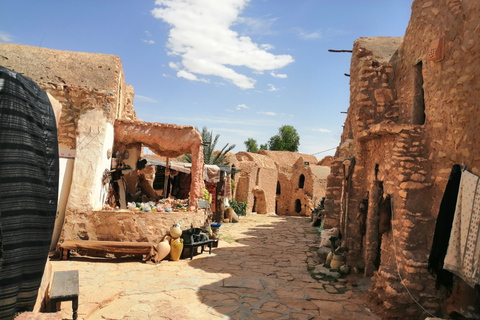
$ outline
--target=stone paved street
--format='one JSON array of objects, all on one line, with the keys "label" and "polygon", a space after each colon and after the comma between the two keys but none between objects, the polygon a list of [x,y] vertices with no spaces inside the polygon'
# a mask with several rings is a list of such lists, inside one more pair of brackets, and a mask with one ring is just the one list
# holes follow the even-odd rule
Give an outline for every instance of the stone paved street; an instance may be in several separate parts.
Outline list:
[{"label": "stone paved street", "polygon": [[[259,215],[249,215],[236,224],[222,224],[219,247],[213,249],[212,255],[205,253],[194,256],[193,260],[167,261],[154,265],[132,260],[118,259],[105,260],[77,257],[67,261],[52,261],[54,271],[78,269],[80,273],[79,317],[86,320],[103,319],[159,320],[168,319],[331,319],[339,320],[346,319],[379,319],[365,307],[364,288],[357,286],[354,275],[335,281],[327,281],[311,275],[315,272],[318,235],[306,217],[275,217]],[[71,317],[70,303],[62,303],[62,312],[65,318]]]}]

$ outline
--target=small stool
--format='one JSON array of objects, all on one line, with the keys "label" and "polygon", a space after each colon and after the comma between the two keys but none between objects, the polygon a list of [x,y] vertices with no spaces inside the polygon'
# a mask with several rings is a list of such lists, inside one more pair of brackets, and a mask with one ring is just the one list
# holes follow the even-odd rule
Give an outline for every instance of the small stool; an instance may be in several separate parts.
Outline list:
[{"label": "small stool", "polygon": [[78,270],[71,270],[69,271],[58,271],[54,273],[50,295],[50,303],[52,311],[55,312],[60,310],[60,303],[63,301],[72,301],[73,320],[77,320],[78,314],[77,315],[78,307],[79,285],[79,275]]}]

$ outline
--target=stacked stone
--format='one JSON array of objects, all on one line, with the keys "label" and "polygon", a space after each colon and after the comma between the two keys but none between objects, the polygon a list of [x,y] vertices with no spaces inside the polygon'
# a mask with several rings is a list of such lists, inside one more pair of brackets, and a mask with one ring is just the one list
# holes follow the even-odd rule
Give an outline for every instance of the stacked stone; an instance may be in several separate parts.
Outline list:
[{"label": "stacked stone", "polygon": [[423,190],[422,195],[432,184],[426,180],[428,160],[423,156],[426,154],[423,127],[417,126],[409,130],[404,130],[397,136],[392,155],[392,163],[396,176],[396,189],[393,199],[392,231],[384,234],[382,240],[382,264],[373,279],[375,292],[391,318],[408,316],[412,317],[421,315],[423,311],[413,301],[407,290],[412,294],[413,298],[419,302],[428,312],[434,313],[440,305],[435,294],[434,282],[428,275],[427,266],[429,231],[434,224],[434,220],[425,208],[431,205],[424,198],[418,199],[419,190]]},{"label": "stacked stone", "polygon": [[[396,122],[398,119],[398,106],[394,104],[395,100],[393,86],[393,68],[391,63],[379,62],[373,59],[371,54],[358,60],[359,67],[354,75],[352,71],[352,81],[356,84],[351,86],[351,105],[356,105],[355,116],[356,130],[359,132],[366,130],[373,124],[384,122]],[[362,53],[364,55],[369,51],[363,50]]]},{"label": "stacked stone", "polygon": [[344,176],[343,171],[343,159],[336,158],[332,161],[330,174],[327,178],[327,184],[325,204],[325,228],[339,227],[340,215],[341,198],[342,188],[342,184]]},{"label": "stacked stone", "polygon": [[[58,139],[60,144],[71,149],[76,149],[76,139],[78,132],[78,122],[80,115],[91,109],[102,109],[109,120],[111,118],[112,124],[115,119],[115,105],[119,102],[115,93],[107,91],[94,89],[83,88],[50,83],[41,85],[43,89],[50,93],[52,96],[62,104],[62,110],[58,132]],[[129,108],[133,106],[125,106]]]}]

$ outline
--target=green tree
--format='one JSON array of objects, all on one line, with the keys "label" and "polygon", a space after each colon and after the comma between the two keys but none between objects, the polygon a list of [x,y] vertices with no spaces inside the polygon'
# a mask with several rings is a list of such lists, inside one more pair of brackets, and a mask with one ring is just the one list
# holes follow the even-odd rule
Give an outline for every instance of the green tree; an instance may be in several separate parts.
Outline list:
[{"label": "green tree", "polygon": [[247,152],[256,152],[260,149],[258,149],[257,141],[255,139],[251,138],[247,139],[249,140],[244,141],[245,147],[246,145]]},{"label": "green tree", "polygon": [[[227,153],[234,149],[236,145],[234,144],[230,146],[228,142],[220,151],[215,151],[216,145],[220,136],[219,134],[213,135],[213,131],[211,132],[208,131],[207,127],[203,127],[201,133],[196,127],[195,129],[200,132],[202,138],[203,144],[204,163],[207,164],[221,165],[224,164]],[[187,153],[184,157],[185,161],[191,162],[191,155]]]},{"label": "green tree", "polygon": [[297,152],[300,144],[300,139],[298,134],[296,130],[293,126],[285,125],[281,127],[280,126],[278,134],[270,138],[268,144],[269,150],[276,151],[286,151]]}]

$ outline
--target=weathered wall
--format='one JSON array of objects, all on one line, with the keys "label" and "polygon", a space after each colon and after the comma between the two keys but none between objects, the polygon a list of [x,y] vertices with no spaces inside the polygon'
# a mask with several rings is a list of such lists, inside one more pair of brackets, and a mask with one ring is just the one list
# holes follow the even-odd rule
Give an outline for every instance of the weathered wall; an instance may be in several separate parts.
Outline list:
[{"label": "weathered wall", "polygon": [[171,212],[173,213],[144,212],[138,213],[122,211],[94,211],[93,214],[82,218],[78,215],[74,216],[68,220],[66,228],[65,239],[79,238],[84,240],[117,241],[129,241],[136,242],[140,241],[149,242],[155,244],[159,243],[168,232],[171,226],[176,223],[180,224],[182,229],[187,229],[193,227],[199,228],[204,225],[206,215],[203,209],[196,212]]},{"label": "weathered wall", "polygon": [[[469,316],[465,306],[470,302],[471,312],[480,312],[472,307],[479,301],[478,296],[467,286],[462,294],[457,290],[452,298],[446,300],[442,292],[435,290],[435,280],[427,273],[427,261],[441,198],[452,166],[456,163],[465,164],[472,173],[480,175],[480,157],[475,150],[480,138],[478,114],[480,85],[475,79],[480,71],[480,34],[477,29],[480,22],[480,9],[477,1],[469,0],[460,1],[446,0],[438,1],[416,0],[412,6],[412,16],[404,38],[363,38],[356,41],[353,49],[350,74],[351,91],[350,104],[341,143],[332,166],[332,172],[328,179],[326,209],[328,226],[338,226],[346,233],[345,242],[350,249],[347,260],[364,268],[366,277],[374,274],[372,288],[386,313],[384,318],[424,318],[426,314],[413,302],[412,297],[431,313],[456,311]],[[392,196],[393,230],[378,235],[378,222],[381,206],[372,199],[382,184],[381,197]],[[366,232],[363,236],[359,229],[358,210],[360,202],[367,197],[369,206],[366,215]],[[430,55],[432,42],[444,38],[445,48],[442,60]],[[343,181],[343,166],[347,158],[355,158],[354,172],[347,182]],[[456,285],[462,285],[462,280],[455,278]],[[463,301],[464,308],[454,301]],[[398,277],[397,266],[403,281]]]},{"label": "weathered wall", "polygon": [[[314,156],[284,151],[268,151],[262,150],[257,153],[240,152],[233,156],[229,156],[227,160],[237,168],[241,170],[235,177],[236,185],[235,198],[239,201],[247,201],[247,213],[253,210],[259,213],[275,213],[279,215],[297,215],[309,216],[312,210],[325,194],[326,184],[329,168],[316,165],[318,161]],[[299,188],[300,175],[304,175],[304,186]],[[296,201],[300,201],[300,210],[296,210]]]},{"label": "weathered wall", "polygon": [[229,155],[227,161],[241,171],[235,175],[236,188],[234,197],[240,202],[247,201],[247,212],[252,212],[252,210],[260,214],[275,213],[275,194],[277,178],[277,170],[273,161],[269,158],[263,155],[245,152],[240,152],[235,155]]}]

